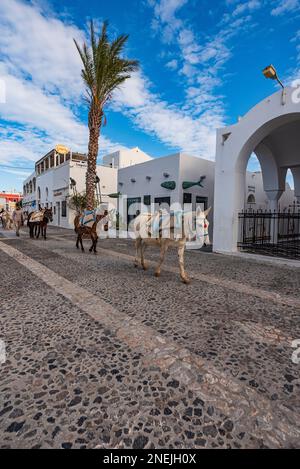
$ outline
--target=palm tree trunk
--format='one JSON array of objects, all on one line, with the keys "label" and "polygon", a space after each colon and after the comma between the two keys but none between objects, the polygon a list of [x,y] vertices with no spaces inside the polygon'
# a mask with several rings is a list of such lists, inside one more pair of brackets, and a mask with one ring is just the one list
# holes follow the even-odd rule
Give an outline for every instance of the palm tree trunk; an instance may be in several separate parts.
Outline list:
[{"label": "palm tree trunk", "polygon": [[96,168],[98,153],[99,144],[100,130],[102,118],[102,110],[97,107],[96,104],[92,103],[89,114],[89,135],[88,156],[86,178],[86,189],[87,209],[90,210],[94,209],[95,191]]}]

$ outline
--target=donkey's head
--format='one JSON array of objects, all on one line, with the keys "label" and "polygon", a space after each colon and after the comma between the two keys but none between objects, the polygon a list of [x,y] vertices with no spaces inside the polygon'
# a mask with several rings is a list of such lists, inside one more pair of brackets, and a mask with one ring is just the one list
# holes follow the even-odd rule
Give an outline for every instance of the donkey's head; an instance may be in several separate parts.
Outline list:
[{"label": "donkey's head", "polygon": [[46,208],[44,212],[44,219],[45,217],[48,221],[52,222],[53,220],[53,215],[52,208],[48,209],[50,208]]},{"label": "donkey's head", "polygon": [[197,208],[196,213],[196,219],[197,231],[199,230],[203,235],[203,242],[204,246],[207,246],[211,244],[210,242],[209,235],[209,222],[207,218],[211,210],[210,206],[207,210],[203,211],[202,212],[201,208]]}]

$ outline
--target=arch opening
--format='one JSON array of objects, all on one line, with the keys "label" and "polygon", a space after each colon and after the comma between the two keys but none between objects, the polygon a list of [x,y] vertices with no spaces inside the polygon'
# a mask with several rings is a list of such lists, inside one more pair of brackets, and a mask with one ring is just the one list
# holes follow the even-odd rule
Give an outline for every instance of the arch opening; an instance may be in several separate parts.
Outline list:
[{"label": "arch opening", "polygon": [[[283,104],[280,99],[281,93],[276,93],[257,105],[235,125],[218,131],[215,180],[214,240],[214,251],[221,252],[233,252],[238,250],[238,238],[241,221],[241,213],[246,208],[256,209],[267,210],[277,214],[283,205],[293,205],[294,195],[300,203],[300,103],[293,103],[291,99]],[[257,179],[261,178],[262,194],[262,200],[258,197],[255,184],[255,194],[248,190],[248,182],[249,162],[253,161],[254,154],[257,162],[258,171],[254,171]],[[271,244],[277,243],[279,238],[277,218],[272,214],[268,236]],[[290,170],[294,180],[294,190],[285,182],[291,180]],[[222,138],[223,134],[230,135],[224,143]],[[292,89],[287,89],[287,96],[291,98]]]}]

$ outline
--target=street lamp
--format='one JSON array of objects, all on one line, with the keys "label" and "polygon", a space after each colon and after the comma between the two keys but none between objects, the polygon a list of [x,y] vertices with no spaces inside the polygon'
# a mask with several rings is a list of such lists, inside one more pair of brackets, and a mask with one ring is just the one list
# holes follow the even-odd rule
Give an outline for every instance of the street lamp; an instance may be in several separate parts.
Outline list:
[{"label": "street lamp", "polygon": [[281,100],[282,105],[285,105],[286,101],[286,92],[285,88],[283,84],[279,78],[277,74],[277,72],[274,66],[272,64],[268,66],[262,71],[262,72],[265,77],[265,78],[275,80],[278,82],[282,89],[282,93]]},{"label": "street lamp", "polygon": [[284,85],[283,84],[279,78],[277,74],[277,72],[274,66],[272,64],[263,69],[263,75],[268,79],[276,80],[283,89],[284,89]]}]

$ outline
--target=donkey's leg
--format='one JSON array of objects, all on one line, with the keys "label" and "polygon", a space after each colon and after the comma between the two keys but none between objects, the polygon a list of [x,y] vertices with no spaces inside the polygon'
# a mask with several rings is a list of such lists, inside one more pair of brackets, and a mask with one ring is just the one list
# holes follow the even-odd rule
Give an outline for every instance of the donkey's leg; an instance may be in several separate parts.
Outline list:
[{"label": "donkey's leg", "polygon": [[95,245],[96,241],[96,237],[94,233],[91,233],[90,236],[91,236],[92,244],[89,250],[89,252],[93,252],[92,251],[96,252],[95,249],[96,249]]},{"label": "donkey's leg", "polygon": [[179,241],[178,250],[178,255],[180,272],[180,276],[182,280],[185,284],[189,284],[190,282],[190,281],[185,271],[184,266],[184,254],[186,241]]},{"label": "donkey's leg", "polygon": [[147,243],[142,238],[141,243],[141,248],[140,246],[141,255],[141,264],[144,271],[145,269],[145,272],[148,268],[148,266],[146,262],[145,263],[144,253],[146,249],[147,245]]},{"label": "donkey's leg", "polygon": [[76,248],[79,249],[79,242],[80,236],[78,233],[77,235]]},{"label": "donkey's leg", "polygon": [[35,232],[36,238],[38,239],[40,235],[40,225],[38,225],[37,227],[36,225]]},{"label": "donkey's leg", "polygon": [[42,228],[42,232],[44,235],[44,240],[48,239],[46,238],[47,224]]},{"label": "donkey's leg", "polygon": [[82,241],[82,235],[79,235],[79,239],[81,247],[82,252],[84,252],[84,249]]},{"label": "donkey's leg", "polygon": [[89,252],[92,252],[94,248],[94,238],[92,234],[91,235],[91,239],[92,243],[90,249],[89,247]]},{"label": "donkey's leg", "polygon": [[164,261],[165,255],[168,249],[169,245],[168,241],[166,240],[162,240],[161,243],[160,251],[160,255],[159,262],[155,270],[155,275],[156,277],[160,277],[161,271],[161,267]]},{"label": "donkey's leg", "polygon": [[141,245],[142,239],[140,238],[136,238],[135,243],[136,254],[135,255],[134,266],[137,268],[139,265],[139,250],[141,249]]},{"label": "donkey's leg", "polygon": [[97,233],[95,233],[94,248],[94,252],[96,255],[97,251],[97,247],[98,237]]}]

